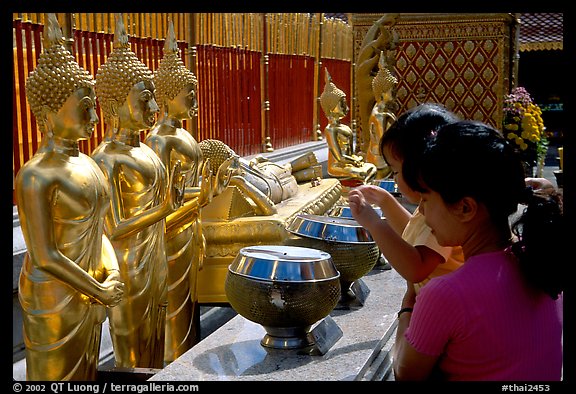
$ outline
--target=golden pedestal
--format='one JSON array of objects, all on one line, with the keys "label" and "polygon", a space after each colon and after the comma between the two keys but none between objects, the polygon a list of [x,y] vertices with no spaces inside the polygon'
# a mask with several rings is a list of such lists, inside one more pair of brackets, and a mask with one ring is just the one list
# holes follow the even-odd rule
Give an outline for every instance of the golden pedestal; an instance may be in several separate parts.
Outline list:
[{"label": "golden pedestal", "polygon": [[[203,304],[217,304],[228,303],[224,286],[229,265],[243,247],[258,245],[282,245],[292,235],[285,228],[298,213],[305,213],[323,215],[341,198],[341,186],[339,180],[332,178],[322,179],[319,185],[312,187],[312,183],[300,184],[296,195],[275,205],[278,213],[267,216],[249,216],[233,217],[229,219],[223,216],[234,216],[234,212],[246,211],[231,202],[239,200],[234,198],[234,193],[241,193],[234,187],[229,187],[202,210],[201,215],[202,224],[207,246],[202,269],[198,272],[198,303]],[[250,204],[249,200],[243,200],[241,204]]]}]

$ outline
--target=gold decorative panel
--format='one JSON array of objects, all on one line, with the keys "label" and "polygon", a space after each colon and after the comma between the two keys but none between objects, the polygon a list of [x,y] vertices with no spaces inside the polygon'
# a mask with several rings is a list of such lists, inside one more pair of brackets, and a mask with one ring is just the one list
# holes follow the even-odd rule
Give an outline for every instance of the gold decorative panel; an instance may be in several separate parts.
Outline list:
[{"label": "gold decorative panel", "polygon": [[[430,101],[442,103],[463,118],[483,121],[499,128],[502,117],[502,105],[504,96],[509,91],[512,69],[511,53],[514,48],[513,28],[515,20],[512,14],[401,14],[392,28],[397,34],[398,40],[395,52],[396,63],[394,69],[399,82],[397,88],[396,97],[399,113],[423,102]],[[370,27],[383,14],[352,14],[355,43],[355,51],[359,49],[363,38]],[[366,137],[359,135],[357,139],[361,141]]]}]

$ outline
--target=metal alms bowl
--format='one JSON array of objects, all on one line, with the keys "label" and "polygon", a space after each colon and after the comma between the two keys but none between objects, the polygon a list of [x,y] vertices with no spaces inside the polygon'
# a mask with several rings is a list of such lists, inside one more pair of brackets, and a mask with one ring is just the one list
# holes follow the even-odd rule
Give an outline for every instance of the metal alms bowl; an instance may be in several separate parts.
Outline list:
[{"label": "metal alms bowl", "polygon": [[[296,216],[286,229],[298,237],[290,238],[286,241],[286,244],[322,250],[330,254],[335,265],[340,274],[342,297],[347,294],[353,282],[371,271],[377,262],[380,255],[379,249],[369,232],[352,219],[308,214],[301,214]],[[348,297],[354,297],[350,293]]]},{"label": "metal alms bowl", "polygon": [[326,317],[336,306],[340,298],[341,292],[338,272],[329,254],[319,250],[293,246],[262,245],[242,248],[229,267],[225,282],[225,293],[232,308],[246,319],[262,325],[267,333],[261,341],[262,346],[284,349],[293,349],[309,346],[314,343],[310,330],[313,324]]},{"label": "metal alms bowl", "polygon": [[[350,209],[349,205],[335,205],[327,212],[327,216],[336,217],[346,218],[350,219],[354,219]],[[373,206],[374,210],[377,212],[380,217],[382,217],[382,212],[381,208],[377,206]]]}]

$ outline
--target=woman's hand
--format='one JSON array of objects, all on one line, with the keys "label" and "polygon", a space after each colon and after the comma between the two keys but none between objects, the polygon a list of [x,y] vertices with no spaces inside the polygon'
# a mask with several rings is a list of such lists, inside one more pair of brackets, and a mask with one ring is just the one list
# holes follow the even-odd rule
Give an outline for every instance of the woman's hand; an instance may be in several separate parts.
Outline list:
[{"label": "woman's hand", "polygon": [[379,186],[366,184],[367,185],[361,185],[354,189],[362,192],[362,194],[367,203],[376,205],[382,207],[382,203],[389,195],[391,196],[389,192]]},{"label": "woman's hand", "polygon": [[535,178],[529,177],[525,179],[526,186],[532,187],[535,192],[544,193],[552,193],[556,191],[554,184],[546,178]]},{"label": "woman's hand", "polygon": [[381,217],[367,200],[361,188],[356,188],[351,190],[348,194],[348,199],[351,212],[355,220],[362,226],[368,229],[370,228],[370,223],[377,220],[381,220]]}]

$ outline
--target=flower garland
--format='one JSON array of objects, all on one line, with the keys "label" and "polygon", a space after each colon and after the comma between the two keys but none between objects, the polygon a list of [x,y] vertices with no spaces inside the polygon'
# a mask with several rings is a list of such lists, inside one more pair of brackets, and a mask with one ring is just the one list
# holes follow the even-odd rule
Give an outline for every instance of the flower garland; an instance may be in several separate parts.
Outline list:
[{"label": "flower garland", "polygon": [[530,95],[524,87],[515,87],[509,95],[505,96],[504,102],[503,115],[503,129],[505,137],[515,145],[523,159],[528,166],[535,166],[540,159],[544,158],[547,150],[548,142],[544,132],[545,128],[542,118],[542,112],[540,107],[534,103]]}]

